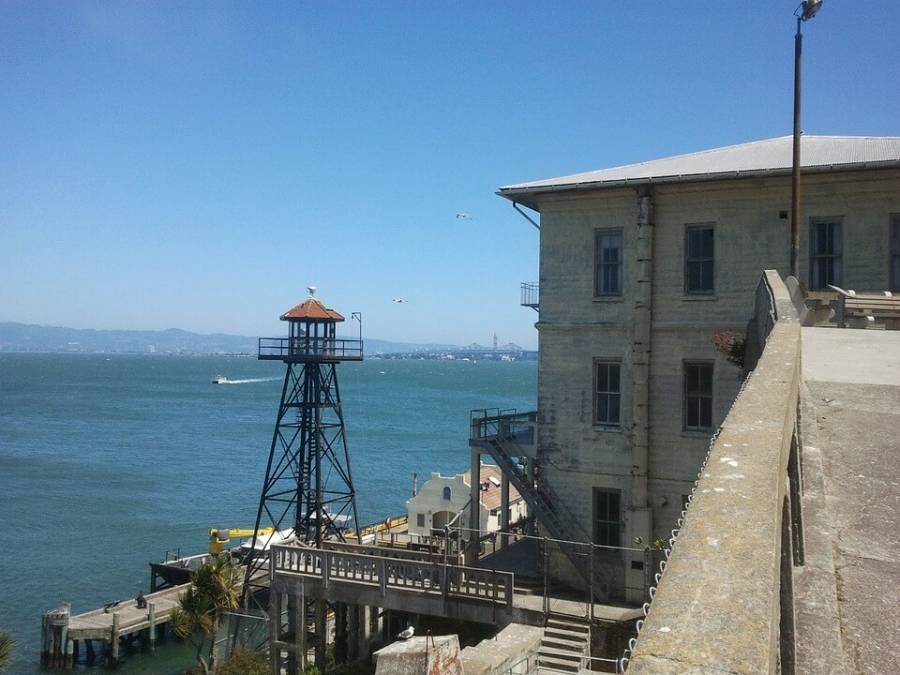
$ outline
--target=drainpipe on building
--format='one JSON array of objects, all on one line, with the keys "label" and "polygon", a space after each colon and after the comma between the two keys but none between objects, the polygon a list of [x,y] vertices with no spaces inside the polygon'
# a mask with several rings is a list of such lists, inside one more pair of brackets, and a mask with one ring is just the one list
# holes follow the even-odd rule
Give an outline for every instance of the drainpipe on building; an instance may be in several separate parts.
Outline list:
[{"label": "drainpipe on building", "polygon": [[471,448],[470,461],[470,512],[468,528],[469,541],[465,557],[466,565],[473,567],[478,567],[479,556],[480,538],[481,533],[480,529],[481,477],[481,452],[476,448]]},{"label": "drainpipe on building", "polygon": [[634,294],[632,352],[632,456],[630,508],[631,517],[629,546],[639,537],[645,546],[651,543],[651,514],[648,502],[648,464],[650,417],[649,411],[652,320],[653,250],[654,215],[653,189],[649,184],[637,187],[638,205],[636,252],[637,282]]}]

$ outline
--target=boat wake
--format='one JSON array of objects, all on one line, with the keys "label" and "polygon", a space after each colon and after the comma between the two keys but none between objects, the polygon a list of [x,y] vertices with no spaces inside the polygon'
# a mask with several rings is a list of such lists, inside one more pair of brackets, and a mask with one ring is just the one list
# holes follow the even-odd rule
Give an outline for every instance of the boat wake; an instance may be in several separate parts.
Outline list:
[{"label": "boat wake", "polygon": [[282,379],[281,377],[267,377],[265,378],[237,379],[231,379],[220,381],[219,384],[241,384],[254,383],[274,381],[278,381]]}]

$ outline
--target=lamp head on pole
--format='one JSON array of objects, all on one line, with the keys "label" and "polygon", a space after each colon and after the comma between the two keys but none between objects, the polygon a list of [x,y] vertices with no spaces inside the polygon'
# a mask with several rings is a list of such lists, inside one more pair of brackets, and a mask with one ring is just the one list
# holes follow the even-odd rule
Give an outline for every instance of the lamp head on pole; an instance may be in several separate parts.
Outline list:
[{"label": "lamp head on pole", "polygon": [[801,3],[800,10],[800,14],[799,18],[803,21],[807,21],[814,17],[821,8],[823,0],[805,0]]}]

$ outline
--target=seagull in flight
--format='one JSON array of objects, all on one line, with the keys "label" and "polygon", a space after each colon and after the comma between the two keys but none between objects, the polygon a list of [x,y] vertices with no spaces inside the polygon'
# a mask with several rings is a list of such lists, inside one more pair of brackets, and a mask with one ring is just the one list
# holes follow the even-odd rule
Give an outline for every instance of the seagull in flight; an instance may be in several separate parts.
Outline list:
[{"label": "seagull in flight", "polygon": [[413,626],[409,625],[408,627],[399,633],[398,633],[397,637],[402,640],[407,640],[413,637],[415,630]]},{"label": "seagull in flight", "polygon": [[408,302],[406,299],[402,298],[395,298],[394,297],[393,302],[399,304]]},{"label": "seagull in flight", "polygon": [[461,212],[459,212],[455,214],[456,219],[464,219],[471,220],[473,219],[471,215],[467,213]]}]

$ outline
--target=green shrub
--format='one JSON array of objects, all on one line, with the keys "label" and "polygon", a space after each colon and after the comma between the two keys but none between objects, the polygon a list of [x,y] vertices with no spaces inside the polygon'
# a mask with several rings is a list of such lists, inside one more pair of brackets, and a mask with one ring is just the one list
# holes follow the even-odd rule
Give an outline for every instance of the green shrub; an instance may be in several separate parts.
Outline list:
[{"label": "green shrub", "polygon": [[216,675],[270,675],[271,669],[269,662],[263,657],[250,649],[241,649],[236,651],[216,668]]},{"label": "green shrub", "polygon": [[10,635],[0,630],[0,671],[4,671],[8,666],[12,657],[13,641]]}]

